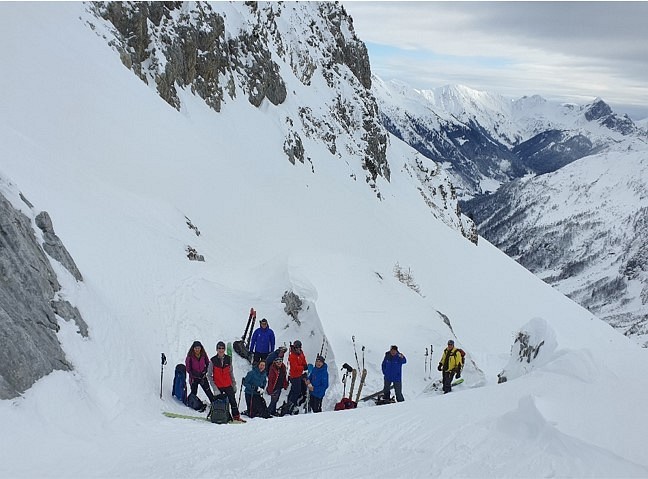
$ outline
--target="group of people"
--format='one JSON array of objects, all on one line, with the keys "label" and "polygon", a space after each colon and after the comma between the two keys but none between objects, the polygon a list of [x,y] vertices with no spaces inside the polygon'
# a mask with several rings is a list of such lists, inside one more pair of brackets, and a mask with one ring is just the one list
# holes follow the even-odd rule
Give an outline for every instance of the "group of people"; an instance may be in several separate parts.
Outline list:
[{"label": "group of people", "polygon": [[[251,337],[250,351],[253,355],[252,367],[243,380],[248,417],[269,417],[294,413],[299,403],[307,397],[309,410],[318,414],[322,409],[322,401],[329,386],[328,367],[322,355],[317,355],[314,365],[309,365],[304,354],[301,341],[297,340],[291,344],[288,356],[288,367],[283,361],[288,348],[281,346],[275,349],[275,336],[265,317]],[[186,357],[185,364],[189,379],[191,394],[197,394],[199,385],[212,403],[216,397],[211,389],[227,396],[234,420],[242,421],[235,393],[236,387],[231,356],[226,354],[226,345],[222,340],[217,343],[217,354],[210,359],[200,341],[194,341]],[[385,354],[381,365],[384,378],[382,402],[391,402],[391,390],[393,386],[397,403],[404,401],[402,390],[402,366],[408,361],[395,344]],[[463,364],[461,355],[451,339],[444,350],[437,369],[442,372],[443,393],[451,392],[453,378],[460,377]],[[282,390],[287,390],[290,385],[290,390],[282,412],[276,409]],[[269,406],[265,403],[264,393],[270,396]]]},{"label": "group of people", "polygon": [[[254,331],[250,343],[250,350],[253,355],[252,368],[243,379],[244,393],[249,417],[269,417],[286,414],[291,414],[296,410],[299,400],[308,397],[308,408],[314,412],[321,412],[322,402],[329,384],[327,365],[323,356],[317,355],[314,366],[308,365],[300,340],[291,343],[288,358],[288,369],[283,360],[288,348],[281,346],[274,350],[275,337],[265,318],[260,321],[260,327]],[[222,341],[217,342],[217,354],[210,359],[200,341],[194,341],[186,357],[185,364],[189,380],[191,394],[197,394],[199,385],[212,403],[216,398],[212,389],[226,395],[230,404],[232,419],[242,421],[235,393],[236,383],[233,372],[231,356],[226,354],[226,344]],[[290,389],[284,410],[280,413],[276,408],[283,389],[287,390],[290,384]],[[264,393],[270,395],[270,404],[266,405]]]}]

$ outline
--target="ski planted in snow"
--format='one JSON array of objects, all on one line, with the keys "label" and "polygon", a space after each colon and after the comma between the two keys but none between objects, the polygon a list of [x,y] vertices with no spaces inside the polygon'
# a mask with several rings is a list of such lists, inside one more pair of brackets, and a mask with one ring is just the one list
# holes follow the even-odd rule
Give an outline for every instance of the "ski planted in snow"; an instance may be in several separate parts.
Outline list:
[{"label": "ski planted in snow", "polygon": [[367,370],[363,369],[361,376],[359,385],[355,401],[356,403],[359,402],[362,390],[365,383],[366,378],[367,374]]}]

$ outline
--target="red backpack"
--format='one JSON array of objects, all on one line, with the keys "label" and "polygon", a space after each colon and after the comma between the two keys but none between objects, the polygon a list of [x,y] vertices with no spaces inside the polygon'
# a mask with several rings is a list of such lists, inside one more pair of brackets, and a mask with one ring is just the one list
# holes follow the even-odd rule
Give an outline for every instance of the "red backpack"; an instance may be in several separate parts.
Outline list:
[{"label": "red backpack", "polygon": [[349,409],[353,409],[357,407],[357,403],[353,401],[349,398],[342,398],[341,401],[336,404],[334,408],[335,411]]},{"label": "red backpack", "polygon": [[455,354],[456,356],[456,352],[459,352],[461,356],[462,370],[465,363],[465,358],[466,354],[464,350],[460,348],[457,348]]}]

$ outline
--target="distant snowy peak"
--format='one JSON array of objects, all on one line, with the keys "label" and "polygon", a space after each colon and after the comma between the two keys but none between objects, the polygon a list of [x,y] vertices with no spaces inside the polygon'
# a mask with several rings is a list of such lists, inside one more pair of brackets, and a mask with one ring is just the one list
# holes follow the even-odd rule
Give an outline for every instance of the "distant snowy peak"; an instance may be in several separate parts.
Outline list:
[{"label": "distant snowy peak", "polygon": [[421,94],[436,107],[458,116],[490,114],[509,114],[511,109],[511,101],[498,94],[476,90],[463,85],[448,85],[431,90],[421,90]]},{"label": "distant snowy peak", "polygon": [[600,97],[585,105],[550,101],[538,95],[510,99],[499,94],[476,90],[462,85],[448,85],[432,90],[416,90],[401,82],[383,82],[374,77],[372,89],[380,107],[383,123],[390,132],[412,146],[425,156],[446,165],[458,189],[459,196],[463,198],[491,191],[501,184],[529,173],[540,174],[553,171],[582,157],[593,154],[622,142],[627,137],[646,137],[646,132],[638,127],[626,116],[617,115]]}]

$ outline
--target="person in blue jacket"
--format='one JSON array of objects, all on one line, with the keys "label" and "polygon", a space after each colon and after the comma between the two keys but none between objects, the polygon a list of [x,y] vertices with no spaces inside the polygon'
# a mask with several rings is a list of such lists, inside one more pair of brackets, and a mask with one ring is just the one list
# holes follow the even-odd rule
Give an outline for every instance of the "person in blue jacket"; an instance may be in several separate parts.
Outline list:
[{"label": "person in blue jacket", "polygon": [[260,360],[247,374],[243,380],[243,384],[245,388],[245,397],[247,405],[247,415],[252,418],[259,417],[269,418],[270,416],[267,409],[267,405],[263,396],[264,389],[267,383],[267,374],[265,370],[265,360]]},{"label": "person in blue jacket", "polygon": [[310,392],[310,408],[315,413],[321,412],[322,408],[322,401],[329,385],[328,368],[323,356],[318,355],[316,359],[315,364],[308,378],[307,385]]},{"label": "person in blue jacket", "polygon": [[253,363],[254,364],[258,363],[261,359],[266,360],[268,354],[274,350],[275,346],[275,336],[273,330],[269,328],[268,320],[264,317],[260,322],[260,327],[255,330],[251,338],[250,345],[250,351],[254,354]]},{"label": "person in blue jacket", "polygon": [[385,356],[382,362],[382,370],[384,377],[383,402],[390,402],[390,390],[393,382],[397,402],[401,402],[405,400],[402,394],[402,365],[406,363],[407,361],[404,355],[398,351],[398,346],[392,345],[389,351],[385,353]]}]

